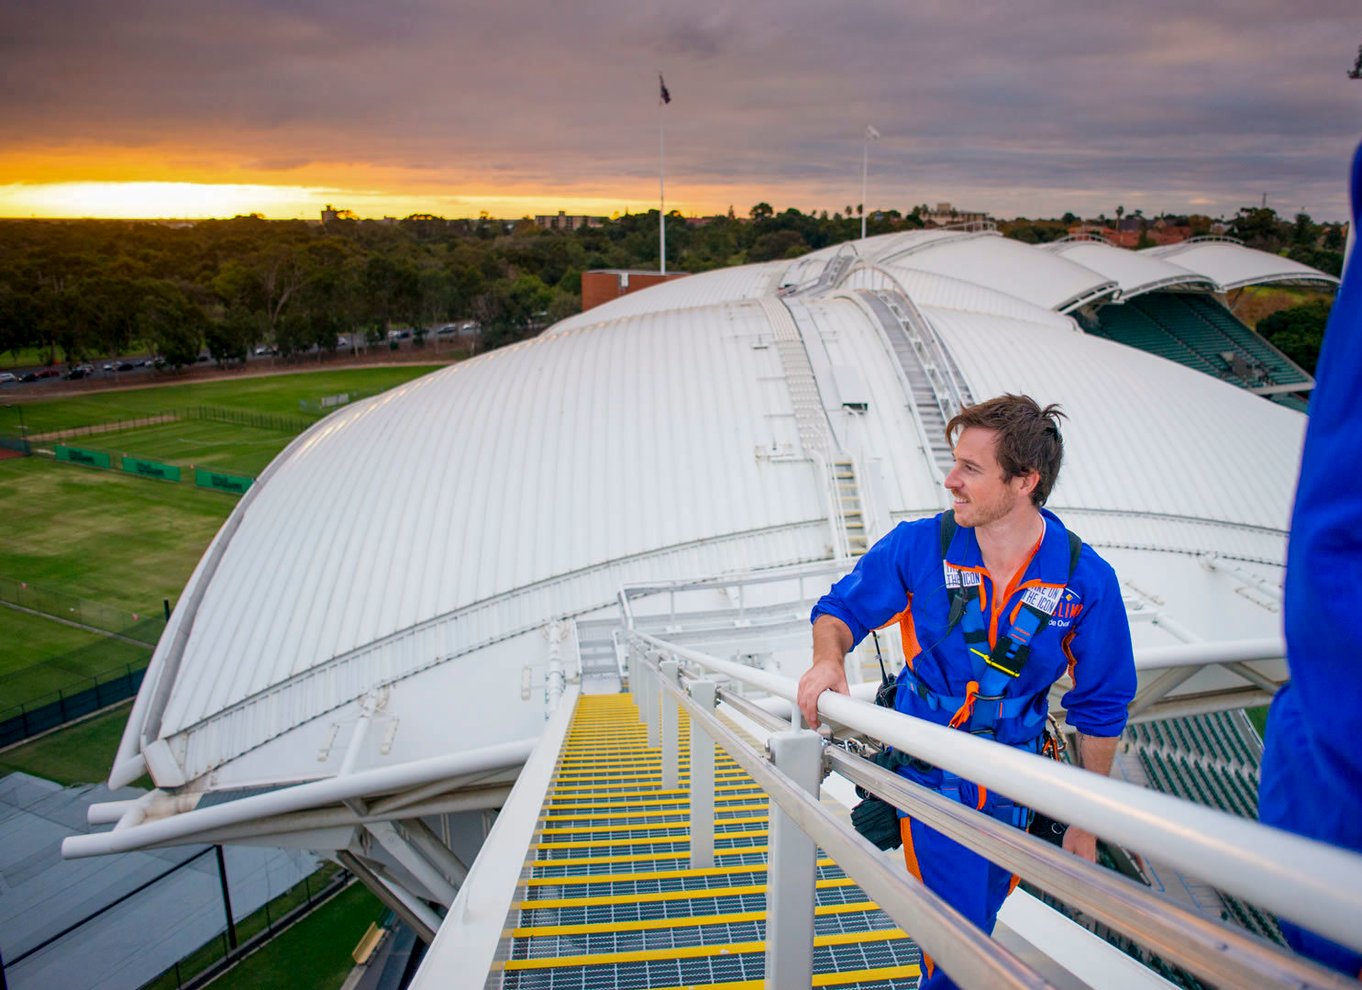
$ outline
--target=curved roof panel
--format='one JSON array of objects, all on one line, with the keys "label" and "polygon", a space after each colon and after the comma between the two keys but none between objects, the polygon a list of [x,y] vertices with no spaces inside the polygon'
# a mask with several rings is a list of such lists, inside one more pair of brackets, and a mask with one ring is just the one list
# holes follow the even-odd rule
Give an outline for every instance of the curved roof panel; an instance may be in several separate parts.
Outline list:
[{"label": "curved roof panel", "polygon": [[366,713],[390,719],[384,758],[416,759],[525,735],[543,722],[545,624],[610,608],[622,583],[761,572],[792,563],[833,560],[840,536],[838,461],[851,466],[868,532],[941,509],[942,375],[976,398],[1021,391],[1065,406],[1068,461],[1052,504],[1082,519],[1089,539],[1157,554],[1219,553],[1278,567],[1304,422],[1300,415],[1163,359],[1080,333],[1053,309],[1066,299],[1116,288],[1107,277],[1056,254],[995,237],[931,232],[880,238],[818,256],[832,268],[790,281],[788,261],[699,275],[650,288],[576,318],[533,340],[458,364],[331,415],[292,443],[242,499],[190,580],[155,655],[120,749],[120,766],[142,753],[159,785],[216,788],[337,773],[347,729]]},{"label": "curved roof panel", "polygon": [[690,275],[628,294],[561,321],[545,331],[545,335],[552,335],[578,328],[647,313],[694,308],[753,299],[767,294],[791,263],[786,260],[771,263],[747,265]]},{"label": "curved roof panel", "polygon": [[1041,246],[1043,250],[1065,257],[1100,273],[1118,284],[1120,288],[1119,298],[1128,298],[1152,291],[1174,287],[1216,288],[1216,283],[1208,277],[1148,253],[1135,252],[1097,240],[1064,240]]},{"label": "curved roof panel", "polygon": [[1221,238],[1194,238],[1185,242],[1146,249],[1139,254],[1172,263],[1210,279],[1224,292],[1250,285],[1280,282],[1326,285],[1338,285],[1338,279],[1301,263],[1276,255],[1250,248],[1232,240]]},{"label": "curved roof panel", "polygon": [[953,233],[877,259],[884,268],[923,271],[971,282],[1050,310],[1068,312],[1085,303],[1113,294],[1118,288],[1113,280],[1076,262],[1003,237],[995,232]]}]

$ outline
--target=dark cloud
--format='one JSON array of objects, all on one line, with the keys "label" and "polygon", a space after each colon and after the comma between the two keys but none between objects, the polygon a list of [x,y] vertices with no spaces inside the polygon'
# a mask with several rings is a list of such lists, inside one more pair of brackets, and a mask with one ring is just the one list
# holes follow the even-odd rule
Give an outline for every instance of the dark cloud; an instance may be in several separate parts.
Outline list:
[{"label": "dark cloud", "polygon": [[804,208],[858,198],[862,128],[871,121],[885,136],[873,149],[875,199],[898,207],[944,198],[1008,215],[1075,208],[1183,209],[1207,199],[1230,211],[1262,194],[1327,217],[1344,214],[1343,172],[1362,117],[1362,85],[1344,77],[1362,38],[1362,15],[1354,0],[1212,0],[1195,5],[1166,0],[1119,6],[1068,0],[1011,2],[750,0],[742,4],[702,0],[683,5],[614,0],[578,6],[530,0],[212,2],[188,4],[166,0],[13,0],[0,7],[0,119],[11,159],[60,147],[165,147],[171,159],[211,161],[285,182],[291,173],[360,170],[443,189],[536,185],[548,195],[589,186],[629,199],[645,197],[657,164],[656,71],[664,71],[675,101],[667,109],[669,182],[676,196],[726,206],[724,187],[761,188],[773,203],[786,196]]}]

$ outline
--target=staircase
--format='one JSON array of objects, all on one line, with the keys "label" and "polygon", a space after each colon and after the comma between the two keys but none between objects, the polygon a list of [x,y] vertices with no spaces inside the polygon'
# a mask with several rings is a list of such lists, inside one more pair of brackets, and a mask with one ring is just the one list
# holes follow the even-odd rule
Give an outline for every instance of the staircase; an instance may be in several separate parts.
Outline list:
[{"label": "staircase", "polygon": [[849,457],[841,457],[833,461],[832,467],[841,520],[845,535],[849,556],[854,558],[862,555],[869,549],[869,540],[854,465]]},{"label": "staircase", "polygon": [[[508,957],[502,965],[502,986],[511,990],[587,990],[591,988],[757,988],[763,986],[768,798],[726,754],[718,753],[715,768],[715,865],[707,870],[689,868],[688,721],[681,714],[680,789],[663,790],[660,749],[647,746],[646,730],[629,695],[581,695],[546,803]],[[906,989],[917,985],[920,950],[825,856],[818,863],[813,986]]]}]

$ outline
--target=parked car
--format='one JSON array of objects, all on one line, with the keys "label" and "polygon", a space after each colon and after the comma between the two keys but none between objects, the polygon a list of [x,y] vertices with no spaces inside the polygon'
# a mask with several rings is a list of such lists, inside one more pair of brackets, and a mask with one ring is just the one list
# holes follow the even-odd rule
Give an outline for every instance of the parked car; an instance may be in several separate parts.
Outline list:
[{"label": "parked car", "polygon": [[58,370],[51,368],[46,368],[36,372],[36,378],[41,379],[47,379],[60,377],[60,373]]},{"label": "parked car", "polygon": [[20,379],[15,374],[8,372],[0,372],[0,384],[16,382]]},{"label": "parked car", "polygon": [[70,369],[65,376],[68,380],[76,380],[85,378],[90,374],[82,367],[78,366]]},{"label": "parked car", "polygon": [[121,362],[115,366],[114,370],[121,372],[135,370],[136,365],[130,362]]}]

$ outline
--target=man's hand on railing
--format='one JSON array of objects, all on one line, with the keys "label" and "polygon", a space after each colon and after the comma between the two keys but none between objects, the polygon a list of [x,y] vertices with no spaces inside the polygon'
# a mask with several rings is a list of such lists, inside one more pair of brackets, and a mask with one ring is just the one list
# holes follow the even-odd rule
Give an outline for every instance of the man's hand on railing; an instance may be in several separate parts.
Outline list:
[{"label": "man's hand on railing", "polygon": [[832,690],[838,693],[848,694],[849,690],[842,662],[825,661],[816,663],[799,679],[797,699],[806,723],[814,729],[820,725],[817,715],[818,697],[826,690]]},{"label": "man's hand on railing", "polygon": [[848,626],[838,618],[825,614],[819,616],[813,625],[813,665],[801,678],[798,685],[797,700],[805,721],[812,728],[818,728],[817,698],[826,690],[849,695],[849,689],[845,674],[845,657],[854,644],[852,633]]},{"label": "man's hand on railing", "polygon": [[1065,832],[1063,840],[1063,849],[1095,864],[1097,858],[1096,837],[1091,833],[1070,825]]}]

